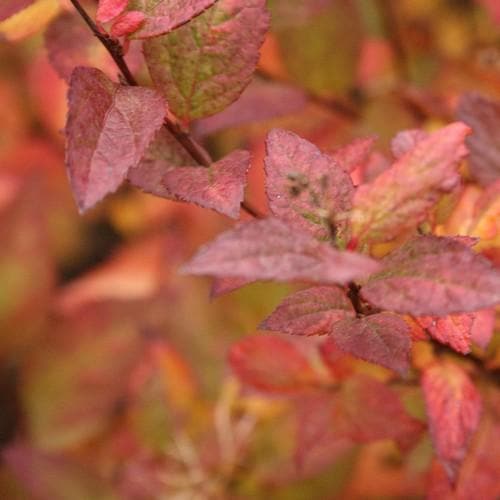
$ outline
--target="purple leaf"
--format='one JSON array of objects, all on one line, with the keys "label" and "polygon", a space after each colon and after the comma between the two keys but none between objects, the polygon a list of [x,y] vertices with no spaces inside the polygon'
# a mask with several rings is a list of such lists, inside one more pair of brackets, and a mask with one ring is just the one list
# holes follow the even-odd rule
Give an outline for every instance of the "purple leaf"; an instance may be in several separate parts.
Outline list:
[{"label": "purple leaf", "polygon": [[472,176],[483,185],[491,184],[500,178],[500,102],[485,97],[477,93],[467,93],[462,96],[457,109],[457,116],[472,128],[473,134],[467,138],[466,144],[470,151],[469,167]]},{"label": "purple leaf", "polygon": [[278,217],[300,228],[306,229],[319,238],[328,238],[331,232],[328,225],[334,226],[336,231],[342,235],[346,228],[347,213],[350,209],[354,188],[349,175],[328,155],[323,153],[314,145],[291,132],[275,128],[269,133],[266,143],[267,154],[265,159],[266,189],[272,213]]},{"label": "purple leaf", "polygon": [[91,207],[106,195],[116,190],[125,178],[129,169],[138,164],[155,133],[161,127],[166,111],[166,107],[161,97],[154,90],[138,87],[126,87],[115,84],[97,69],[78,67],[72,73],[69,92],[69,112],[65,131],[67,139],[66,156],[66,163],[73,192],[81,212]]},{"label": "purple leaf", "polygon": [[420,316],[426,315],[435,316],[442,316],[455,313],[470,312],[493,306],[500,301],[500,272],[492,267],[491,263],[484,257],[478,254],[462,243],[452,238],[429,236],[421,236],[408,242],[382,260],[384,268],[378,273],[370,277],[369,281],[361,289],[362,296],[372,304],[383,309]]},{"label": "purple leaf", "polygon": [[240,205],[243,200],[247,172],[250,165],[250,155],[247,151],[237,150],[213,164],[209,168],[197,167],[182,167],[173,169],[163,177],[162,182],[166,189],[177,199],[194,203],[202,207],[209,208],[235,219],[239,218]]},{"label": "purple leaf", "polygon": [[310,235],[288,225],[282,221],[272,218],[240,224],[233,229],[222,234],[217,239],[201,248],[191,261],[184,268],[184,272],[190,274],[224,277],[236,277],[265,280],[288,281],[300,280],[321,283],[343,283],[366,276],[379,268],[379,264],[370,258],[351,252],[342,252],[334,249],[329,245],[314,240]]},{"label": "purple leaf", "polygon": [[331,333],[336,346],[355,357],[378,364],[402,374],[406,373],[409,367],[409,357],[411,342],[408,325],[400,316],[391,313],[384,312],[359,318],[345,319],[334,324]]},{"label": "purple leaf", "polygon": [[393,154],[396,159],[400,158],[413,149],[420,141],[425,139],[429,137],[429,133],[423,130],[419,129],[411,129],[399,132],[391,141],[391,149]]},{"label": "purple leaf", "polygon": [[341,289],[332,287],[313,287],[295,293],[287,297],[270,316],[265,319],[260,326],[262,329],[304,336],[329,334],[334,324],[344,318],[354,317],[354,312],[351,304],[345,293]]},{"label": "purple leaf", "polygon": [[269,24],[269,16],[265,6],[265,0],[219,0],[216,4],[188,24],[167,35],[150,39],[144,42],[144,53],[149,70],[156,87],[164,94],[173,113],[182,120],[188,120],[205,117],[219,112],[237,99],[248,84],[258,61],[260,48]]}]

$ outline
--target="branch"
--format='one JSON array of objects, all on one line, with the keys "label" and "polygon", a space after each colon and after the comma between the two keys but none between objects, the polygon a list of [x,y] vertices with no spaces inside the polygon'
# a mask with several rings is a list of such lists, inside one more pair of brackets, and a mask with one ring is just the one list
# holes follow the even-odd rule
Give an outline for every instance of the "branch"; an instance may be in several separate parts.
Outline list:
[{"label": "branch", "polygon": [[[106,49],[113,59],[120,71],[126,83],[131,86],[138,86],[137,81],[131,72],[124,58],[123,50],[119,41],[106,33],[102,32],[83,7],[78,0],[70,0],[76,10],[94,34]],[[208,167],[212,164],[212,160],[206,151],[194,140],[190,134],[183,130],[180,124],[167,117],[164,119],[164,126],[199,165],[204,167]],[[246,202],[244,201],[241,205],[246,212],[253,217],[258,218],[264,217],[259,212]]]}]

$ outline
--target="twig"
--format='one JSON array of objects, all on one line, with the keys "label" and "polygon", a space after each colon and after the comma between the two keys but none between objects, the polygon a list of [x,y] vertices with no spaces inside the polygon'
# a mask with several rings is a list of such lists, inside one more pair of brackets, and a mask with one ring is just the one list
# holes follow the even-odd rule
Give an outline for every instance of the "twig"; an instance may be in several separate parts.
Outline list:
[{"label": "twig", "polygon": [[[74,7],[93,33],[107,50],[113,59],[121,73],[126,83],[131,86],[138,86],[138,82],[131,72],[124,58],[123,50],[120,42],[106,33],[102,32],[83,7],[78,0],[70,0]],[[208,154],[193,138],[190,134],[183,130],[180,124],[167,117],[164,119],[164,126],[199,165],[204,167],[208,167],[212,164],[212,160]],[[261,214],[247,202],[242,202],[241,207],[251,216],[257,218],[262,218]]]}]

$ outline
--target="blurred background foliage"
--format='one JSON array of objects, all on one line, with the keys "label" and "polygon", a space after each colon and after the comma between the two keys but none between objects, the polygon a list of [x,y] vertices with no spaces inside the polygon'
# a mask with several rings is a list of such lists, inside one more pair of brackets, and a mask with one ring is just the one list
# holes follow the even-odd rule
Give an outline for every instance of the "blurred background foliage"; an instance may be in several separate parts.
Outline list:
[{"label": "blurred background foliage", "polygon": [[[116,78],[116,70],[65,0],[39,0],[0,25],[0,442],[4,454],[0,467],[0,497],[7,499],[229,499],[424,498],[432,449],[426,436],[404,457],[389,439],[362,446],[337,446],[297,467],[296,417],[289,400],[265,396],[240,386],[225,365],[226,350],[233,341],[256,331],[260,320],[269,314],[291,287],[273,284],[256,284],[210,301],[210,282],[177,274],[177,269],[199,246],[230,225],[228,220],[212,212],[152,197],[126,186],[82,218],[76,211],[64,169],[64,124],[66,109],[66,85],[64,78],[75,64],[93,64]],[[290,129],[329,151],[356,137],[376,134],[378,151],[371,160],[372,176],[387,164],[390,140],[399,130],[419,127],[433,129],[453,119],[459,96],[472,89],[495,99],[500,99],[500,8],[495,0],[269,0],[273,26],[264,45],[256,77],[241,99],[221,114],[193,124],[193,130],[216,158],[240,146],[252,150],[253,161],[247,198],[265,210],[262,163],[264,134],[274,125]],[[484,188],[472,182],[441,204],[441,233],[453,234],[470,221],[471,206],[483,196]],[[483,249],[498,263],[500,241],[495,220],[498,204],[472,235],[484,237]],[[400,387],[410,413],[424,421],[421,396],[416,389]],[[142,83],[149,81],[141,56],[132,42],[127,58]],[[52,39],[66,35],[70,50],[62,57],[54,54]],[[488,352],[490,366],[500,366],[500,343],[496,337]],[[386,371],[365,363],[363,370],[385,381]]]}]

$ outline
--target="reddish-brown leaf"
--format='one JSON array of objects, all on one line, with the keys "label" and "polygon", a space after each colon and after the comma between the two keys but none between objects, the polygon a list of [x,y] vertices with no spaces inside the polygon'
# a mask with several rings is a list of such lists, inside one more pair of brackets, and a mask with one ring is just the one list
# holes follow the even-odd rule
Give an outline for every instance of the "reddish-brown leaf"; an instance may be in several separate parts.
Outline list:
[{"label": "reddish-brown leaf", "polygon": [[67,139],[66,154],[66,163],[74,195],[82,212],[93,206],[106,195],[116,190],[125,178],[129,169],[138,164],[157,130],[161,127],[166,110],[163,100],[154,90],[138,87],[119,86],[111,81],[98,69],[78,67],[73,71],[70,82],[69,99],[69,112],[65,131]]},{"label": "reddish-brown leaf", "polygon": [[8,18],[30,5],[35,1],[33,0],[2,0],[2,2],[0,5],[0,22]]},{"label": "reddish-brown leaf", "polygon": [[184,266],[184,272],[190,274],[224,277],[238,277],[259,280],[289,281],[300,280],[321,283],[343,283],[366,276],[379,267],[377,262],[367,257],[351,252],[342,252],[334,249],[329,245],[313,239],[310,235],[288,225],[280,220],[271,218],[243,223],[224,233],[212,242],[203,246],[188,264]]},{"label": "reddish-brown leaf", "polygon": [[[248,84],[255,69],[259,56],[259,51],[269,24],[269,18],[265,0],[218,0],[212,7],[188,24],[169,34],[149,39],[144,42],[144,54],[149,71],[157,89],[163,93],[173,113],[180,118],[187,121],[212,115],[222,110],[237,99]],[[185,1],[175,0],[184,10],[188,10],[184,5]],[[140,35],[147,27],[147,20],[144,27],[136,33]]]},{"label": "reddish-brown leaf", "polygon": [[462,96],[457,111],[457,116],[472,128],[473,134],[467,138],[466,144],[470,151],[469,167],[472,176],[484,185],[491,184],[500,178],[500,102],[488,98],[476,93],[467,93]]},{"label": "reddish-brown leaf", "polygon": [[214,4],[217,0],[135,0],[132,4],[134,10],[144,13],[145,17],[145,21],[142,27],[133,34],[133,37],[142,39],[161,36],[172,31],[198,16]]},{"label": "reddish-brown leaf", "polygon": [[96,16],[97,21],[101,23],[105,23],[111,21],[123,12],[126,8],[129,0],[99,0]]},{"label": "reddish-brown leaf", "polygon": [[299,335],[322,335],[330,333],[333,325],[342,319],[351,317],[355,315],[352,305],[346,295],[341,289],[333,287],[313,287],[295,293],[287,297],[277,308],[274,312],[261,323],[260,328],[267,330]]},{"label": "reddish-brown leaf", "polygon": [[466,455],[470,440],[477,428],[481,412],[481,396],[465,371],[456,364],[446,361],[439,363],[435,363],[426,368],[422,377],[422,387],[425,399],[431,435],[437,455],[444,466],[450,479],[454,479],[462,462]]},{"label": "reddish-brown leaf", "polygon": [[410,330],[407,324],[400,316],[386,312],[358,318],[345,319],[334,324],[331,330],[331,335],[337,347],[356,357],[378,364],[402,374],[406,373],[409,367],[409,354],[411,346]]},{"label": "reddish-brown leaf", "polygon": [[247,172],[250,165],[250,155],[247,151],[236,150],[220,160],[212,164],[209,168],[197,167],[182,167],[173,169],[163,177],[162,182],[167,191],[175,198],[194,203],[202,207],[209,208],[235,219],[239,219],[240,206],[243,199]]},{"label": "reddish-brown leaf", "polygon": [[272,214],[296,226],[307,230],[317,237],[325,239],[331,236],[331,226],[342,236],[346,228],[347,213],[350,209],[354,189],[350,177],[330,155],[324,154],[314,145],[291,132],[280,129],[274,129],[268,135],[266,145],[265,169],[266,173],[266,189]]},{"label": "reddish-brown leaf", "polygon": [[406,230],[414,227],[424,220],[428,212],[443,193],[451,191],[461,180],[457,170],[459,163],[467,153],[463,142],[471,129],[459,121],[430,134],[427,138],[420,141],[409,151],[397,160],[392,167],[382,173],[371,183],[360,185],[355,194],[350,218],[353,234],[362,243],[392,240]]},{"label": "reddish-brown leaf", "polygon": [[470,348],[472,336],[472,328],[474,321],[474,313],[465,313],[441,317],[425,316],[416,318],[418,324],[428,332],[434,338],[439,341],[450,346],[458,352],[465,354],[470,353]]},{"label": "reddish-brown leaf", "polygon": [[382,262],[384,269],[371,277],[361,290],[362,296],[372,304],[383,309],[419,316],[423,315],[442,316],[455,313],[472,312],[482,308],[494,306],[500,299],[500,272],[492,267],[488,260],[454,238],[438,237],[429,235],[415,238],[390,254]]},{"label": "reddish-brown leaf", "polygon": [[318,377],[307,359],[294,344],[275,336],[251,336],[233,344],[229,353],[229,362],[233,370],[242,382],[261,390],[272,392],[291,392],[304,389],[317,381]]}]

